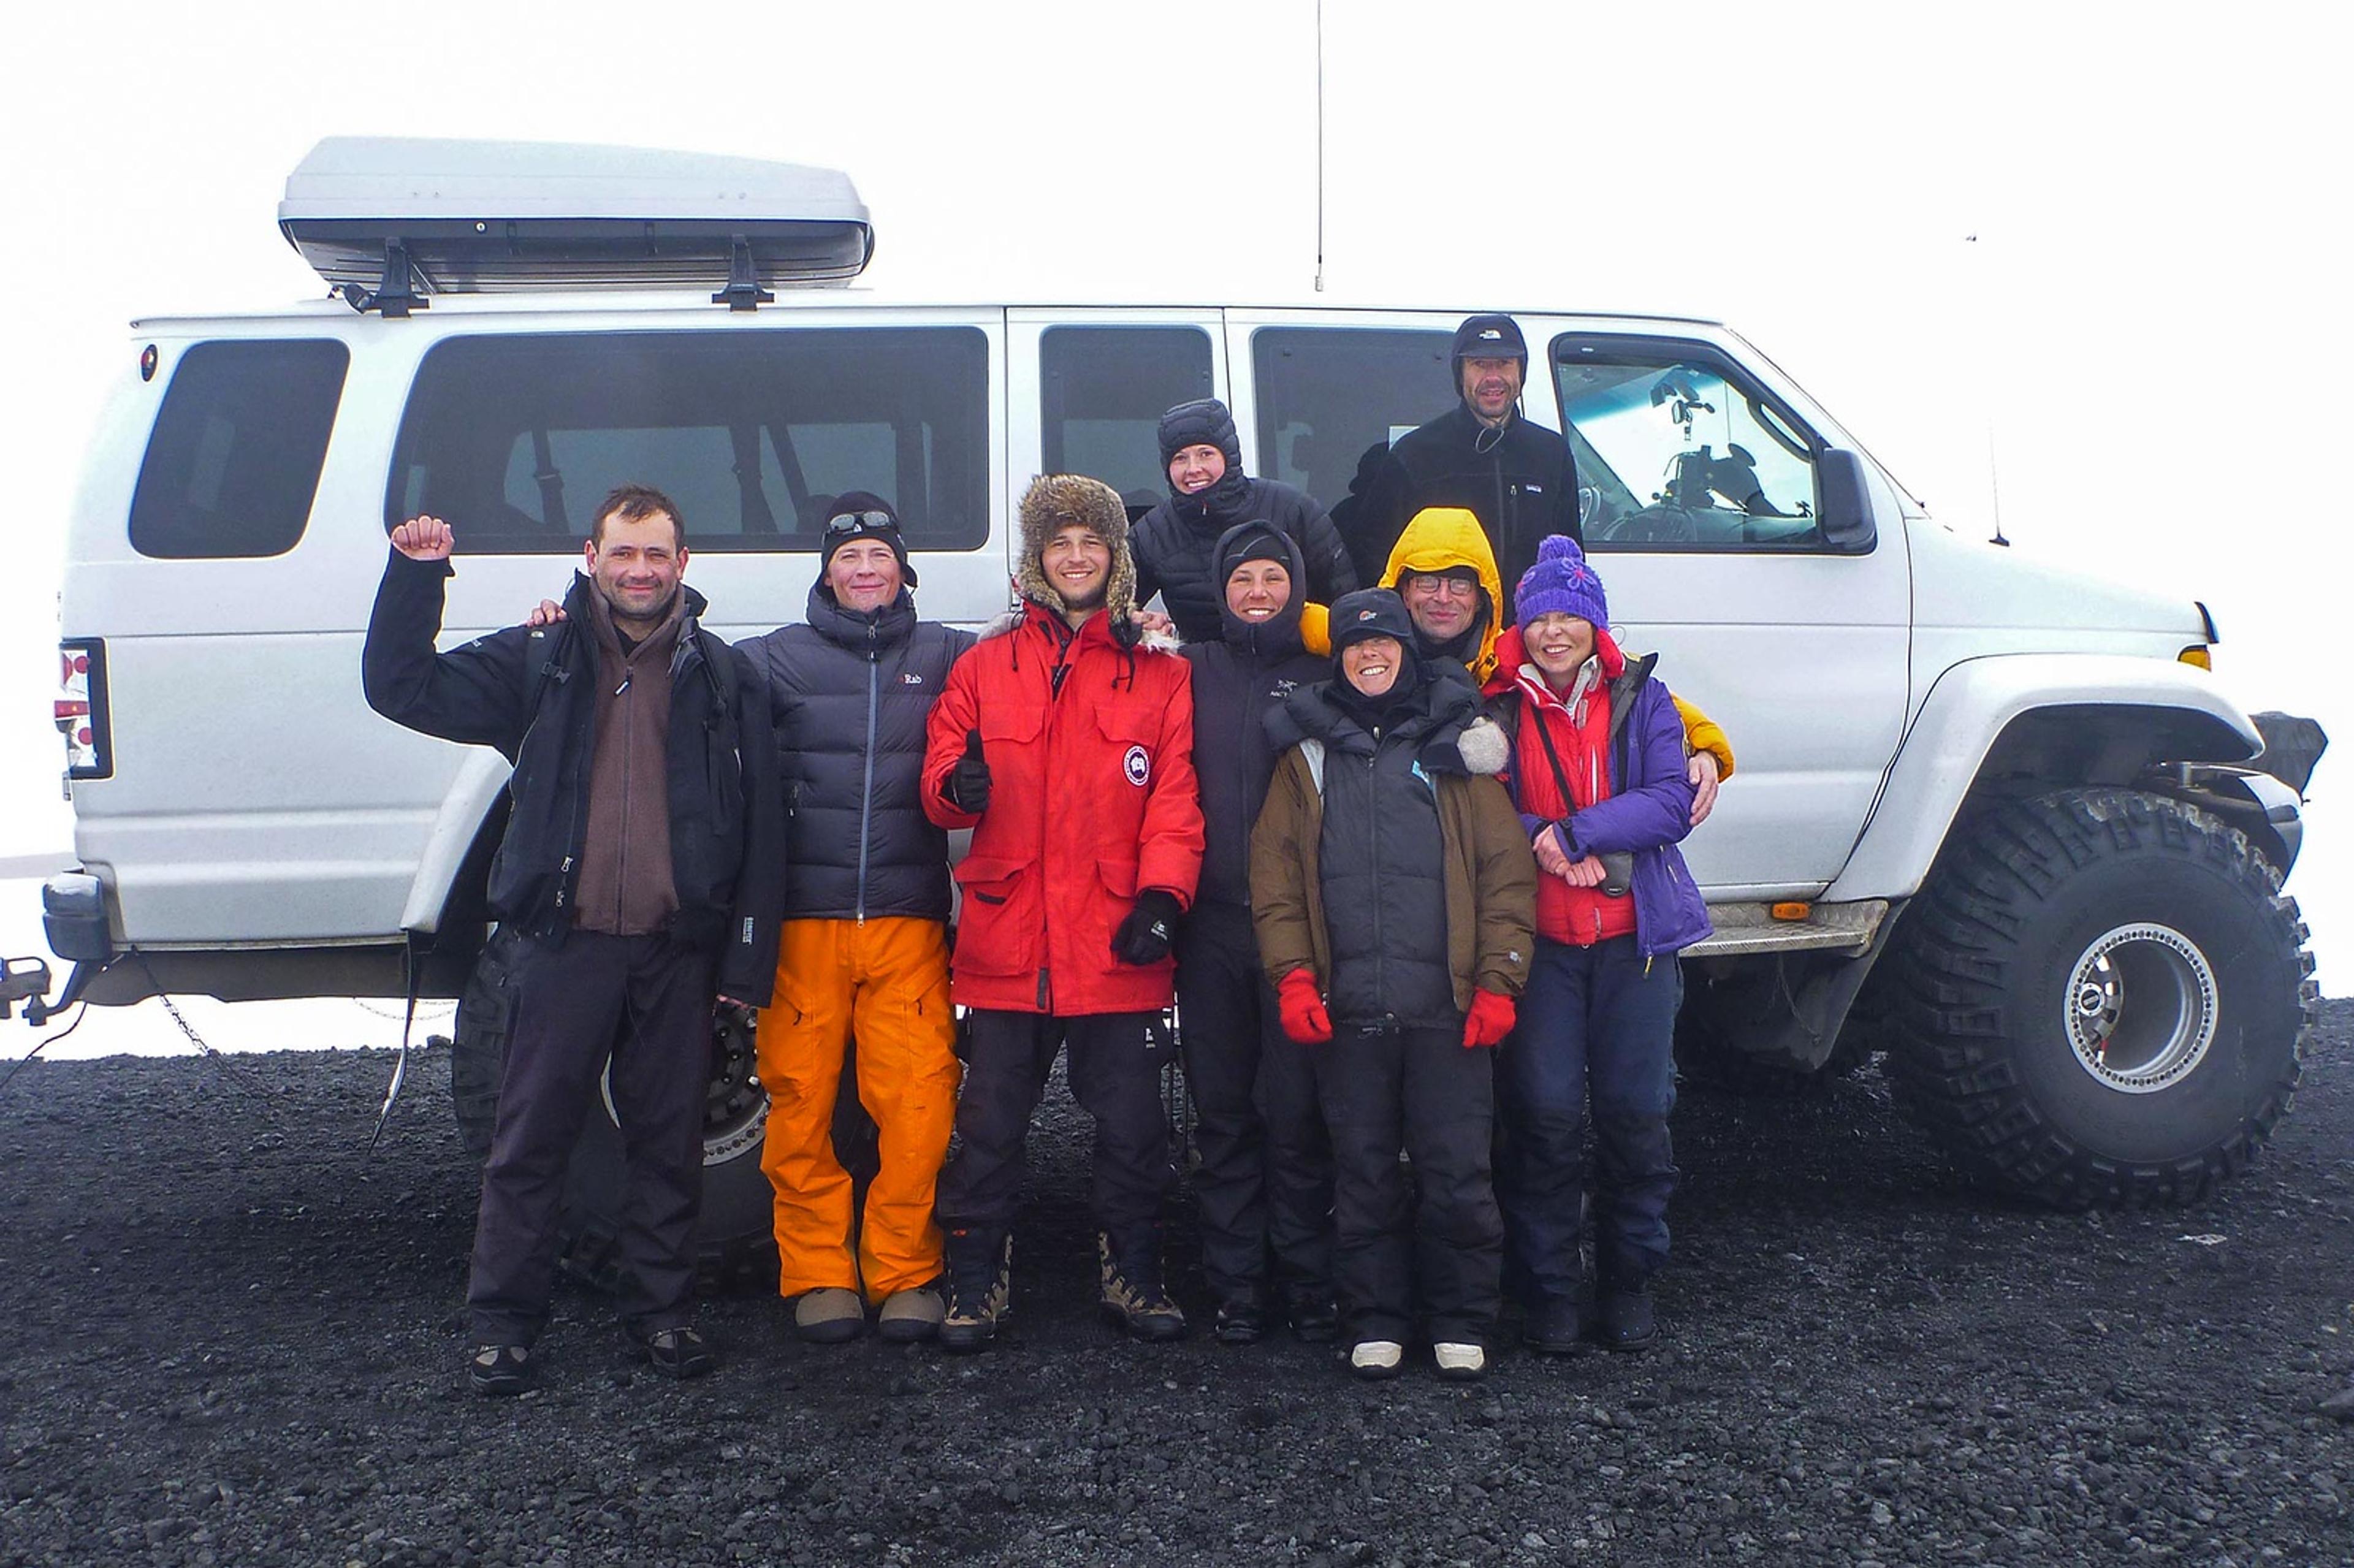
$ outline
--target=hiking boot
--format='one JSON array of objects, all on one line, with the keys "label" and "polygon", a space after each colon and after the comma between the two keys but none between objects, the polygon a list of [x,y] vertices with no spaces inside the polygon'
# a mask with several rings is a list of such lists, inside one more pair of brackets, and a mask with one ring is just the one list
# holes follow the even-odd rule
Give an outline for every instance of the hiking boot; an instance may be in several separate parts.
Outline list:
[{"label": "hiking boot", "polygon": [[1286,1292],[1285,1313],[1295,1339],[1305,1343],[1331,1343],[1338,1335],[1338,1313],[1329,1290],[1312,1287],[1295,1287]]},{"label": "hiking boot", "polygon": [[793,1315],[794,1330],[801,1339],[811,1343],[835,1344],[846,1342],[862,1335],[866,1326],[864,1300],[855,1290],[839,1287],[824,1287],[803,1292],[797,1300]]},{"label": "hiking boot", "polygon": [[1553,1355],[1576,1354],[1586,1350],[1585,1316],[1575,1297],[1545,1297],[1527,1307],[1523,1317],[1522,1333],[1523,1345],[1540,1353]]},{"label": "hiking boot", "polygon": [[1155,1224],[1125,1233],[1117,1247],[1108,1233],[1097,1232],[1100,1287],[1099,1303],[1104,1315],[1138,1340],[1151,1342],[1170,1342],[1184,1336],[1187,1326],[1182,1310],[1166,1296],[1161,1278],[1161,1228]]},{"label": "hiking boot", "polygon": [[468,1372],[471,1384],[477,1393],[486,1396],[506,1396],[523,1393],[537,1385],[537,1363],[532,1360],[530,1348],[520,1345],[483,1344],[469,1352]]},{"label": "hiking boot", "polygon": [[717,1358],[695,1327],[684,1325],[648,1330],[634,1322],[624,1322],[624,1331],[633,1354],[659,1376],[682,1381],[705,1376],[716,1369]]},{"label": "hiking boot", "polygon": [[1265,1313],[1258,1299],[1254,1296],[1246,1295],[1230,1298],[1218,1303],[1214,1326],[1214,1337],[1222,1343],[1242,1345],[1255,1343],[1262,1338],[1265,1330]]},{"label": "hiking boot", "polygon": [[1433,1344],[1433,1352],[1437,1373],[1441,1379],[1453,1382],[1476,1382],[1485,1378],[1488,1368],[1488,1359],[1483,1346],[1476,1343],[1443,1341]]},{"label": "hiking boot", "polygon": [[945,1313],[940,1293],[930,1286],[904,1289],[888,1295],[878,1314],[877,1330],[881,1339],[896,1343],[911,1343],[932,1338],[938,1332]]},{"label": "hiking boot", "polygon": [[1604,1287],[1598,1293],[1594,1337],[1605,1349],[1621,1353],[1646,1351],[1656,1341],[1658,1331],[1652,1301],[1647,1285],[1638,1284],[1627,1288]]},{"label": "hiking boot", "polygon": [[984,1350],[1011,1314],[1010,1275],[1012,1245],[1010,1233],[991,1233],[949,1231],[946,1237],[945,1300],[936,1339],[943,1349],[956,1353]]},{"label": "hiking boot", "polygon": [[1351,1349],[1349,1362],[1352,1372],[1360,1378],[1370,1381],[1386,1380],[1398,1374],[1403,1361],[1403,1345],[1395,1340],[1361,1340]]}]

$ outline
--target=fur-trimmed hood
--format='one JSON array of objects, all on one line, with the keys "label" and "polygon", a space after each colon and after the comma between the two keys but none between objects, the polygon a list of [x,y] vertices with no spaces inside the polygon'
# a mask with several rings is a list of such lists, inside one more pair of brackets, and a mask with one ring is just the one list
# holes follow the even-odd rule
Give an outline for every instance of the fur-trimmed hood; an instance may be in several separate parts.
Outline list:
[{"label": "fur-trimmed hood", "polygon": [[1073,474],[1046,474],[1034,479],[1019,503],[1021,550],[1014,580],[1023,599],[1060,615],[1069,609],[1061,594],[1045,579],[1041,564],[1043,549],[1056,532],[1074,524],[1084,525],[1107,542],[1112,557],[1104,609],[1109,632],[1124,647],[1137,646],[1141,634],[1134,623],[1136,573],[1129,541],[1129,528],[1126,508],[1118,493],[1099,480]]}]

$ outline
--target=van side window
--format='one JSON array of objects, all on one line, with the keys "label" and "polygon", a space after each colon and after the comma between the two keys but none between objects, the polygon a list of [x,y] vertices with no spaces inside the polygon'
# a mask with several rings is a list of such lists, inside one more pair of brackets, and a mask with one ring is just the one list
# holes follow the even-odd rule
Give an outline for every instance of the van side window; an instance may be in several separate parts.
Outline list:
[{"label": "van side window", "polygon": [[1824,543],[1816,518],[1815,458],[1820,441],[1707,344],[1646,337],[1565,334],[1552,344],[1553,372],[1580,477],[1585,543],[1594,551],[1709,552],[1820,548]]},{"label": "van side window", "polygon": [[260,557],[282,554],[297,545],[307,524],[350,360],[345,345],[332,339],[196,343],[180,354],[143,461],[129,519],[130,542],[140,555],[164,558]]},{"label": "van side window", "polygon": [[1345,537],[1353,498],[1362,495],[1393,439],[1453,406],[1447,385],[1448,331],[1261,327],[1253,335],[1259,476],[1297,486],[1327,506]]},{"label": "van side window", "polygon": [[1182,402],[1214,396],[1211,342],[1206,332],[1193,326],[1087,326],[1051,327],[1041,335],[1042,455],[1046,471],[1087,474],[1109,483],[1123,495],[1132,520],[1167,496],[1167,477],[1159,461],[1158,425],[1162,412]]},{"label": "van side window", "polygon": [[848,489],[872,490],[894,503],[911,548],[956,549],[984,543],[988,535],[988,339],[977,327],[833,328],[474,336],[445,340],[425,355],[401,422],[386,500],[386,528],[421,512],[449,519],[465,553],[567,553],[578,548],[597,505],[617,483],[649,482],[678,501],[694,551],[816,551],[835,496]]}]

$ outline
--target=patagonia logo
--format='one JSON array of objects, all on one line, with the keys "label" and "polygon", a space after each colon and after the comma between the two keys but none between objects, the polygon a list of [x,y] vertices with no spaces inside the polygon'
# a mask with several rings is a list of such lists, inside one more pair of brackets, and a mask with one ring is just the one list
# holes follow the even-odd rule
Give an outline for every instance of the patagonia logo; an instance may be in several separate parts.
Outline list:
[{"label": "patagonia logo", "polygon": [[1150,775],[1150,758],[1145,748],[1140,745],[1132,745],[1124,755],[1122,761],[1123,774],[1130,783],[1140,788],[1147,784]]},{"label": "patagonia logo", "polygon": [[913,672],[903,672],[899,677],[900,684],[911,686],[921,686],[924,683],[922,674]]}]

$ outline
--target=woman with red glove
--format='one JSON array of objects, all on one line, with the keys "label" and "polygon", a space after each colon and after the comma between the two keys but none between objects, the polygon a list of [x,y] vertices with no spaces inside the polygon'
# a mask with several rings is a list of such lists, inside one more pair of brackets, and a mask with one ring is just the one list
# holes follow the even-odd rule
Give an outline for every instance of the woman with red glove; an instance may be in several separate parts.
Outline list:
[{"label": "woman with red glove", "polygon": [[[1311,1044],[1318,1098],[1331,1136],[1335,1169],[1333,1276],[1352,1369],[1369,1379],[1393,1376],[1400,1367],[1418,1287],[1439,1375],[1461,1381],[1483,1377],[1500,1292],[1502,1228],[1492,1185],[1493,1048],[1510,1030],[1532,952],[1535,873],[1526,837],[1495,775],[1507,762],[1508,744],[1457,668],[1419,660],[1404,602],[1388,588],[1343,595],[1329,615],[1336,679],[1296,689],[1267,722],[1283,754],[1252,837],[1250,883],[1257,942],[1288,1036]],[[1411,1157],[1421,1200],[1410,1209],[1399,1151]]]},{"label": "woman with red glove", "polygon": [[[1667,1204],[1676,1179],[1666,1119],[1675,1099],[1671,1034],[1681,991],[1677,953],[1712,930],[1704,903],[1675,845],[1691,831],[1693,788],[1687,768],[1685,731],[1670,692],[1653,674],[1657,655],[1629,661],[1611,637],[1603,585],[1575,540],[1553,535],[1517,586],[1518,628],[1500,638],[1491,694],[1514,738],[1510,785],[1539,865],[1536,954],[1517,1031],[1500,1060],[1504,1137],[1498,1175],[1515,1279],[1524,1295],[1523,1341],[1542,1353],[1571,1352],[1588,1336],[1613,1351],[1644,1350],[1657,1335],[1648,1280],[1668,1257]],[[1591,1097],[1597,1170],[1591,1184],[1596,1231],[1595,1309],[1587,1321],[1580,1230],[1588,1194],[1585,1111]]]}]

